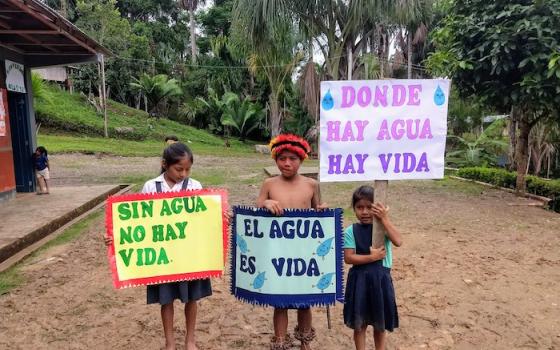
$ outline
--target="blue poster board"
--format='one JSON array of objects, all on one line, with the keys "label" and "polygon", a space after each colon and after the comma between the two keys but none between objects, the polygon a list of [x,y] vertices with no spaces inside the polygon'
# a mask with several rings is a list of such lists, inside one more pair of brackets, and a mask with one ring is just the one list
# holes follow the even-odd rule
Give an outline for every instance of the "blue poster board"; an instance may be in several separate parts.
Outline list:
[{"label": "blue poster board", "polygon": [[283,308],[298,308],[321,305],[333,305],[337,300],[343,302],[343,252],[342,209],[330,209],[321,211],[309,210],[284,210],[284,216],[274,216],[267,209],[237,206],[233,208],[234,216],[232,227],[231,293],[240,300],[253,304]]}]

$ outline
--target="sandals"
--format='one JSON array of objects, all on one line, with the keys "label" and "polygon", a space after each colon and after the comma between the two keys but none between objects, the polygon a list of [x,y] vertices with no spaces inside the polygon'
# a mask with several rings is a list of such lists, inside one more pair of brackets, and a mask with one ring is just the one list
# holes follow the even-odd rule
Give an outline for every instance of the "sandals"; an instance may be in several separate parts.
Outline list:
[{"label": "sandals", "polygon": [[298,340],[300,340],[303,347],[303,348],[308,349],[307,345],[316,338],[316,334],[315,330],[312,326],[309,330],[305,331],[301,331],[299,325],[295,327],[294,332],[294,337]]},{"label": "sandals", "polygon": [[[288,350],[294,346],[293,340],[288,333],[284,338],[273,336],[271,339],[270,350]],[[294,338],[300,341],[302,345],[306,348],[309,343],[315,339],[316,335],[314,327],[307,331],[300,331],[299,325],[294,328]]]},{"label": "sandals", "polygon": [[293,345],[293,340],[288,333],[284,338],[274,336],[271,338],[270,349],[271,350],[289,350]]}]

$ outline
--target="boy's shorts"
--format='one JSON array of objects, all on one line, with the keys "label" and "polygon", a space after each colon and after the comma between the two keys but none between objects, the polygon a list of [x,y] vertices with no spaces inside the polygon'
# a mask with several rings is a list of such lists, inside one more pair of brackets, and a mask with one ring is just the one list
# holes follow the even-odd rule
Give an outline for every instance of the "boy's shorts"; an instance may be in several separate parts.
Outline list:
[{"label": "boy's shorts", "polygon": [[36,172],[37,178],[41,178],[41,177],[45,179],[46,180],[50,179],[50,176],[48,167],[42,170],[37,170],[37,174]]}]

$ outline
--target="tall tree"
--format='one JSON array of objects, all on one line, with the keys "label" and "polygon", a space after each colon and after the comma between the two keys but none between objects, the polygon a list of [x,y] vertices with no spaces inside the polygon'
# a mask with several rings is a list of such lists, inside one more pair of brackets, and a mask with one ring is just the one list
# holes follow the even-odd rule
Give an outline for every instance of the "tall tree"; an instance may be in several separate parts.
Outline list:
[{"label": "tall tree", "polygon": [[[76,25],[93,38],[113,52],[118,54],[118,58],[113,58],[107,61],[106,69],[108,90],[107,97],[112,97],[124,103],[130,102],[132,96],[129,84],[133,75],[143,70],[145,65],[144,60],[148,59],[150,51],[147,38],[133,33],[129,22],[121,16],[116,6],[116,0],[78,0],[76,10],[77,19]],[[82,66],[78,74],[75,78],[76,88],[87,93],[97,90],[98,76],[96,67]]]},{"label": "tall tree", "polygon": [[516,188],[518,192],[525,192],[525,173],[527,168],[530,130],[543,117],[552,116],[559,120],[558,108],[560,102],[560,2],[556,0],[495,0],[491,2],[483,0],[471,0],[469,1],[456,1],[450,5],[448,15],[433,36],[437,51],[430,56],[427,64],[434,74],[441,76],[451,76],[464,96],[476,94],[485,98],[485,102],[503,113],[510,113],[510,118],[517,123],[516,161],[517,165],[517,179]]},{"label": "tall tree", "polygon": [[269,101],[270,115],[270,131],[272,138],[281,133],[282,129],[282,121],[283,117],[280,102],[281,95],[285,92],[285,85],[291,82],[290,78],[296,65],[303,59],[303,53],[297,50],[295,44],[295,39],[293,35],[293,28],[286,22],[284,26],[276,26],[274,32],[268,45],[264,46],[253,47],[248,60],[250,69],[253,74],[262,74],[267,78],[270,88]]},{"label": "tall tree", "polygon": [[183,8],[189,12],[190,26],[190,33],[191,55],[191,60],[193,64],[196,64],[197,60],[196,32],[196,26],[195,13],[199,5],[204,5],[206,1],[204,0],[181,0],[181,5],[182,3]]},{"label": "tall tree", "polygon": [[[244,14],[250,18],[245,27],[254,42],[261,42],[266,39],[266,27],[287,19],[297,25],[304,38],[313,41],[320,49],[325,59],[325,65],[328,77],[335,80],[346,77],[347,66],[351,64],[353,68],[360,64],[357,58],[362,50],[378,30],[376,26],[381,20],[387,18],[395,6],[395,1],[379,0],[351,0],[347,1],[331,0],[238,0],[236,6],[238,15]],[[347,53],[349,49],[353,53],[353,59],[349,63]]]},{"label": "tall tree", "polygon": [[[402,26],[406,34],[405,35],[407,58],[407,75],[408,79],[412,79],[413,49],[413,44],[416,45],[425,41],[428,33],[427,27],[431,14],[432,0],[402,0],[396,1],[396,5],[391,16],[398,25]],[[405,51],[403,47],[403,52]]]}]

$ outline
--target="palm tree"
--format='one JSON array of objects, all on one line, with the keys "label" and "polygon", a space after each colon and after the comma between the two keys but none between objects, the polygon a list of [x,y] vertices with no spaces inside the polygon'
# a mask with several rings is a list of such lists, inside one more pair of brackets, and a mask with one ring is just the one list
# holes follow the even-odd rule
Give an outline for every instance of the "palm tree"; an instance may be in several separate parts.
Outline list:
[{"label": "palm tree", "polygon": [[542,120],[533,127],[530,134],[529,147],[529,160],[532,164],[533,170],[533,174],[539,176],[543,170],[544,164],[546,163],[547,177],[550,177],[550,170],[555,154],[557,151],[557,145],[554,144],[554,139],[560,135],[560,128],[558,125],[546,120]]},{"label": "palm tree", "polygon": [[222,98],[223,102],[223,112],[221,120],[222,125],[232,127],[238,134],[241,141],[244,141],[247,136],[255,129],[259,126],[265,114],[262,108],[253,103],[246,97],[241,101],[238,95],[227,91]]},{"label": "palm tree", "polygon": [[289,80],[296,65],[300,62],[303,57],[301,52],[292,53],[293,46],[286,41],[280,41],[265,51],[257,50],[252,53],[249,57],[249,69],[254,74],[261,73],[265,75],[269,83],[271,91],[269,95],[270,121],[270,131],[272,138],[281,133],[282,127],[282,116],[280,108],[280,98],[285,89],[285,83]]},{"label": "palm tree", "polygon": [[[234,54],[240,56],[248,56],[249,71],[253,74],[262,74],[268,81],[270,88],[269,98],[270,118],[270,132],[272,137],[278,135],[282,128],[282,117],[280,105],[280,97],[285,89],[285,85],[290,79],[294,69],[304,57],[303,53],[297,46],[297,30],[288,18],[275,18],[267,23],[255,24],[255,20],[259,20],[260,16],[256,13],[265,10],[262,5],[273,6],[266,0],[251,1],[247,0],[240,0],[234,11],[234,20],[232,24],[231,45]],[[256,35],[251,28],[259,28]]]},{"label": "palm tree", "polygon": [[448,138],[458,141],[458,149],[451,151],[446,154],[446,160],[452,164],[459,166],[481,166],[491,164],[495,164],[498,156],[504,154],[507,150],[509,142],[502,140],[501,135],[505,127],[505,121],[501,119],[495,121],[480,133],[480,135],[467,134],[462,137],[454,135],[449,135]]},{"label": "palm tree", "polygon": [[34,102],[35,104],[40,103],[50,104],[52,101],[52,96],[50,92],[47,88],[46,83],[38,73],[34,72],[32,74],[32,89]]},{"label": "palm tree", "polygon": [[146,97],[151,107],[149,108],[148,112],[156,111],[160,104],[164,99],[171,98],[182,94],[182,89],[180,88],[179,81],[175,79],[168,79],[168,75],[162,74],[151,76],[147,74],[144,74],[137,79],[135,78],[135,82],[130,83],[131,87],[142,94]]},{"label": "palm tree", "polygon": [[[398,0],[391,16],[395,20],[397,24],[403,26],[406,33],[407,70],[407,75],[408,79],[412,78],[413,44],[416,45],[425,41],[427,37],[428,31],[427,25],[431,14],[431,9],[433,5],[433,0]],[[403,52],[404,52],[404,45],[401,44]]]},{"label": "palm tree", "polygon": [[299,31],[307,41],[311,40],[321,50],[325,60],[325,66],[327,73],[327,78],[335,80],[345,77],[348,65],[356,66],[360,63],[356,60],[348,61],[346,53],[348,50],[352,51],[354,57],[358,57],[357,53],[361,52],[363,48],[377,31],[375,23],[389,16],[390,10],[394,8],[394,1],[380,0],[351,0],[347,1],[331,0],[238,0],[236,8],[236,16],[247,16],[245,29],[253,42],[260,43],[267,40],[267,30],[270,26],[285,20],[290,21],[299,27]]},{"label": "palm tree", "polygon": [[206,0],[181,0],[181,4],[183,8],[189,12],[190,26],[190,33],[191,55],[191,60],[193,64],[196,64],[197,60],[196,32],[195,13],[199,5],[204,5],[206,2]]}]

